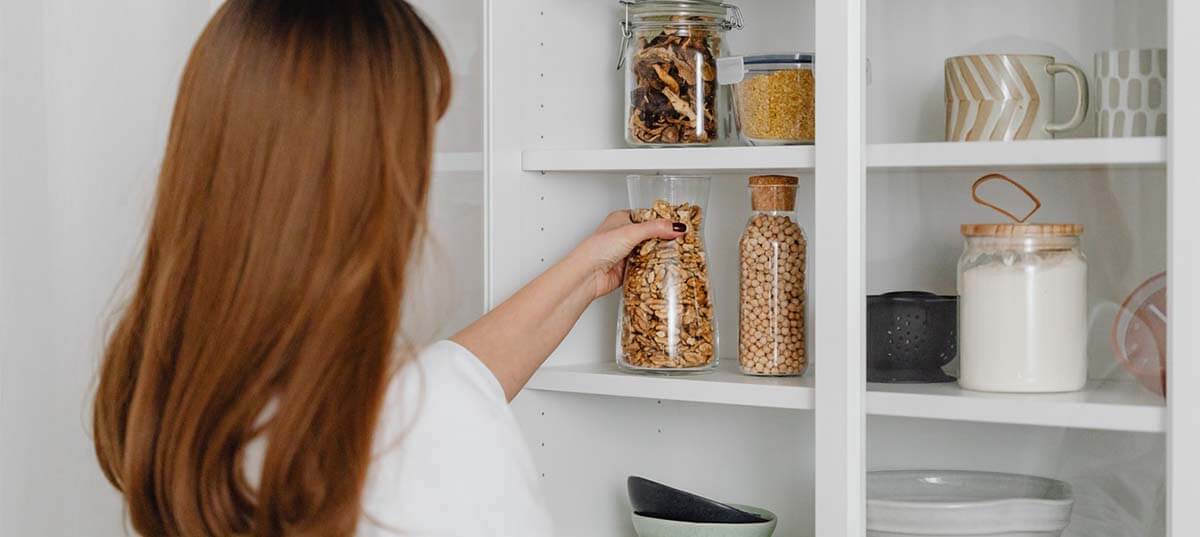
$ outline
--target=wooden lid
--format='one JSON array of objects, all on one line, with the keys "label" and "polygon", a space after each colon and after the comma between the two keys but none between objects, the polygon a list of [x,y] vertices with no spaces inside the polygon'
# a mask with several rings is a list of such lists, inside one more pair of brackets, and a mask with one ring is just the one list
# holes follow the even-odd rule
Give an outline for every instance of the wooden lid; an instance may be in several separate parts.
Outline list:
[{"label": "wooden lid", "polygon": [[961,224],[961,232],[963,236],[970,237],[1079,237],[1083,232],[1083,226],[1078,224],[1009,224]]},{"label": "wooden lid", "polygon": [[758,175],[749,177],[752,209],[756,211],[778,211],[789,212],[795,210],[795,201],[796,187],[798,183],[798,177],[779,175]]}]

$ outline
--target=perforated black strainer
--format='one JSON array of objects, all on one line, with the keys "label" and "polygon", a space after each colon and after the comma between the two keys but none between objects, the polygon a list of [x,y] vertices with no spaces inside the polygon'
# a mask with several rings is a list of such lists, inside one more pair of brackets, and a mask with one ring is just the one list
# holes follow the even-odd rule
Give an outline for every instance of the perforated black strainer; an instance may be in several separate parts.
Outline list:
[{"label": "perforated black strainer", "polygon": [[955,381],[954,377],[944,373],[941,368],[956,358],[957,297],[917,291],[904,291],[867,296],[867,380],[871,382],[901,382],[926,383]]}]

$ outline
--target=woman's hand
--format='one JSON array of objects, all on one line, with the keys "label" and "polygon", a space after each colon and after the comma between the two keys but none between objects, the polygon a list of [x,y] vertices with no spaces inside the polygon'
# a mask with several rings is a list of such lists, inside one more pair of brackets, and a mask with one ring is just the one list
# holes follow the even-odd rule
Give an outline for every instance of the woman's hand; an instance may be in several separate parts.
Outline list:
[{"label": "woman's hand", "polygon": [[475,354],[496,376],[510,401],[522,389],[537,368],[561,342],[590,303],[621,285],[626,257],[641,242],[653,238],[673,240],[687,232],[685,224],[659,220],[637,224],[631,223],[629,211],[619,211],[610,214],[596,231],[567,256],[480,319],[451,338]]},{"label": "woman's hand", "polygon": [[687,230],[685,224],[672,222],[665,219],[660,219],[638,224],[632,223],[629,211],[622,210],[610,213],[595,232],[581,243],[571,255],[577,257],[590,274],[588,280],[593,289],[592,299],[606,295],[622,284],[626,258],[634,248],[646,240],[654,238],[672,240],[682,236]]}]

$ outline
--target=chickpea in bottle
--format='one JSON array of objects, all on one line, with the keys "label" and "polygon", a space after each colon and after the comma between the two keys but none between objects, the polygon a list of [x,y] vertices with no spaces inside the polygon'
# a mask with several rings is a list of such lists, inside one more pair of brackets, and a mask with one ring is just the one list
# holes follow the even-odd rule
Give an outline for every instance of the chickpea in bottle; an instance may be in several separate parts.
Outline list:
[{"label": "chickpea in bottle", "polygon": [[753,213],[739,242],[740,258],[740,306],[739,361],[742,372],[749,375],[770,376],[802,375],[807,367],[805,328],[805,300],[806,237],[795,216],[795,200],[798,178],[790,176],[762,175],[748,178]]}]

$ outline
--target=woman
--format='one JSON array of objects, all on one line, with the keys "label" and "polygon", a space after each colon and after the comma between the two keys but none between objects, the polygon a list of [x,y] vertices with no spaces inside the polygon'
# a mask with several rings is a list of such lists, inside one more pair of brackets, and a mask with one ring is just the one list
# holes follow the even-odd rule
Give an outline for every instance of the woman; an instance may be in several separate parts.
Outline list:
[{"label": "woman", "polygon": [[435,123],[447,107],[451,82],[444,55],[431,32],[401,0],[230,0],[216,15],[195,46],[182,80],[159,181],[156,201],[138,285],[105,349],[95,404],[95,448],[104,473],[124,495],[132,528],[143,535],[472,535],[536,536],[551,535],[525,448],[507,405],[593,300],[619,286],[624,256],[643,239],[679,237],[683,225],[662,221],[631,225],[627,214],[615,213],[567,257],[451,340],[435,344],[417,355],[395,345],[402,301],[409,290],[405,271],[424,229]]}]

